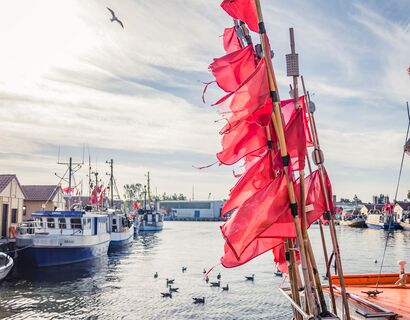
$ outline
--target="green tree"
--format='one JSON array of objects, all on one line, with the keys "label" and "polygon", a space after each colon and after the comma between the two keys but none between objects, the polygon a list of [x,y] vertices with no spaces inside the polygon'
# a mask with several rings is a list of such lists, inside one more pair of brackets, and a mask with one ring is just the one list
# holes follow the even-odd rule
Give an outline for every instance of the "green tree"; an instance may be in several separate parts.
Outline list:
[{"label": "green tree", "polygon": [[133,210],[133,203],[138,200],[142,199],[143,193],[143,188],[141,184],[139,183],[136,183],[132,184],[128,184],[124,185],[124,191],[125,205],[129,210]]}]

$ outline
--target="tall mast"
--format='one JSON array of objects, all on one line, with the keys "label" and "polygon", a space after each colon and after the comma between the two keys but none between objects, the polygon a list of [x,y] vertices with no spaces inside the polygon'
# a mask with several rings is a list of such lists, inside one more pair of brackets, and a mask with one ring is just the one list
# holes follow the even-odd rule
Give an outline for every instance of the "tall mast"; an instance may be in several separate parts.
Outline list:
[{"label": "tall mast", "polygon": [[151,200],[150,184],[150,173],[148,170],[147,177],[147,186],[148,200],[148,204],[150,209],[152,209],[151,206],[152,198]]},{"label": "tall mast", "polygon": [[[68,184],[68,206],[69,210],[71,209],[72,199],[72,193],[73,177],[74,173],[78,171],[84,163],[84,161],[80,162],[73,162],[72,157],[69,157],[69,161],[67,162],[60,162],[60,160],[58,160],[57,164],[63,165],[67,166],[67,170],[63,177],[59,177],[63,180],[64,179]],[[68,179],[67,181],[64,177],[67,172],[68,174]],[[60,154],[60,149],[59,152]]]},{"label": "tall mast", "polygon": [[110,159],[110,161],[106,161],[106,163],[110,165],[110,174],[109,172],[110,178],[110,207],[113,208],[114,208],[114,182],[113,167],[114,163],[113,159]]}]

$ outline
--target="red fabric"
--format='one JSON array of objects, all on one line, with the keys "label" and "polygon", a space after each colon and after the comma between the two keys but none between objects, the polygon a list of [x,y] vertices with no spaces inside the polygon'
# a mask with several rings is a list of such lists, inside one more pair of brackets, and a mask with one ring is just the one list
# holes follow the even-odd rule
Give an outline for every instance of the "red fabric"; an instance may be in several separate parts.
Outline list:
[{"label": "red fabric", "polygon": [[253,47],[251,45],[239,50],[235,51],[220,58],[215,58],[212,64],[210,64],[209,69],[213,74],[220,88],[227,92],[234,92],[240,85],[243,82],[252,74],[256,67]]},{"label": "red fabric", "polygon": [[272,167],[271,151],[265,151],[264,155],[248,169],[245,173],[231,190],[229,199],[224,203],[222,210],[222,216],[233,210],[241,206],[243,202],[249,198],[257,191],[263,188],[273,180],[274,178]]},{"label": "red fabric", "polygon": [[226,53],[228,54],[235,51],[240,50],[242,47],[240,42],[236,34],[236,28],[234,27],[230,27],[232,28],[228,28],[224,29],[223,38],[223,45]]},{"label": "red fabric", "polygon": [[257,32],[259,31],[258,26],[258,20],[255,2],[254,0],[224,0],[221,4],[221,6],[232,18],[241,20],[247,24],[250,30]]},{"label": "red fabric", "polygon": [[[285,176],[281,175],[270,183],[267,187],[257,192],[247,200],[244,203],[239,209],[222,227],[222,232],[226,242],[224,248],[225,253],[221,259],[221,263],[228,268],[239,266],[271,249],[274,249],[275,260],[284,268],[283,256],[281,256],[281,248],[276,247],[283,243],[282,238],[295,238],[296,236],[293,219],[290,212],[286,180]],[[319,171],[317,170],[305,179],[306,208],[307,221],[309,226],[320,217],[326,209],[326,204],[321,187]],[[300,203],[300,194],[299,181],[294,184],[298,203]],[[329,179],[325,171],[324,173],[326,183],[329,189],[329,198],[331,198],[331,188]],[[286,269],[280,271],[286,272]]]},{"label": "red fabric", "polygon": [[[303,109],[297,109],[293,114],[284,129],[287,150],[291,160],[289,165],[290,171],[296,171],[303,170],[305,166],[306,150],[306,139],[304,127],[303,122]],[[274,169],[283,169],[283,165],[280,150],[279,150],[274,158]]]},{"label": "red fabric", "polygon": [[218,106],[218,112],[224,114],[231,114],[231,116],[227,123],[221,131],[224,132],[235,126],[241,121],[249,117],[257,110],[266,106],[266,102],[269,96],[269,87],[266,73],[266,69],[264,60],[261,60],[252,74],[233,92],[226,95],[216,102],[214,105]]},{"label": "red fabric", "polygon": [[[221,230],[227,244],[232,251],[232,254],[239,260],[248,261],[256,256],[256,253],[260,254],[272,248],[266,247],[266,240],[263,246],[254,242],[259,238],[267,238],[263,236],[264,231],[278,222],[281,218],[289,209],[289,203],[287,189],[286,177],[282,174],[275,179],[264,188],[258,191],[243,203],[236,213],[222,226]],[[242,258],[241,257],[245,251],[252,243],[254,243]],[[220,263],[224,264],[224,258],[223,256]],[[263,252],[259,249],[264,248]],[[229,251],[225,249],[225,253]]]},{"label": "red fabric", "polygon": [[63,193],[67,194],[74,191],[74,188],[65,187],[67,188],[63,188]]},{"label": "red fabric", "polygon": [[[284,124],[286,125],[289,121],[295,112],[296,110],[295,106],[294,99],[287,99],[289,100],[285,100],[281,101],[281,107]],[[312,139],[308,123],[308,119],[306,113],[305,98],[306,97],[303,96],[299,97],[299,104],[303,110],[303,124],[305,131],[306,142],[308,147],[314,146],[313,145]]]},{"label": "red fabric", "polygon": [[222,150],[216,156],[221,163],[227,165],[232,165],[247,155],[260,149],[267,146],[266,128],[255,123],[243,122],[230,131],[223,135],[221,142],[222,146]]},{"label": "red fabric", "polygon": [[134,210],[138,210],[140,207],[139,202],[138,201],[134,201],[134,202],[133,206]]},{"label": "red fabric", "polygon": [[287,274],[288,272],[288,264],[286,260],[286,255],[284,243],[282,239],[280,240],[282,240],[280,244],[274,247],[272,250],[274,258],[274,262],[275,262],[279,271]]}]

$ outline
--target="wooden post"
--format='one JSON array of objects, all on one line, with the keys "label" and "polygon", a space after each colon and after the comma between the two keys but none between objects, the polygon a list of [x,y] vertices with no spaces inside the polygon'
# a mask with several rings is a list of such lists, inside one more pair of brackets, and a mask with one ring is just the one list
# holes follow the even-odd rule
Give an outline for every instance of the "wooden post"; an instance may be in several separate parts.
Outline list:
[{"label": "wooden post", "polygon": [[[326,209],[330,216],[329,225],[329,229],[332,241],[333,251],[334,252],[337,271],[339,278],[342,297],[344,310],[345,310],[345,319],[350,320],[350,313],[346,291],[344,279],[342,263],[341,262],[339,245],[338,244],[336,231],[333,214],[332,216],[329,201],[329,195],[325,181],[323,172],[324,168],[322,163],[318,163],[319,175],[322,189],[324,197],[325,197]],[[309,120],[311,127],[312,131],[312,135],[315,151],[316,152],[321,153],[321,151],[318,137],[316,127],[314,116],[310,109],[310,99],[309,94],[307,91],[308,103]],[[304,82],[302,77],[302,84],[304,87]]]},{"label": "wooden post", "polygon": [[314,316],[319,316],[319,311],[314,302],[314,293],[310,290],[311,286],[309,279],[309,275],[308,264],[306,260],[306,253],[298,214],[296,198],[292,180],[289,176],[288,164],[289,160],[289,156],[287,151],[282,118],[280,102],[271,60],[270,59],[270,52],[268,49],[266,33],[264,25],[262,12],[259,0],[255,0],[255,3],[258,16],[259,28],[263,53],[267,68],[267,74],[273,105],[274,112],[272,115],[272,121],[275,127],[277,134],[284,166],[284,170],[286,178],[291,210],[296,232],[299,242],[303,276],[304,276],[305,285],[308,290],[306,290],[306,294],[310,309]]}]

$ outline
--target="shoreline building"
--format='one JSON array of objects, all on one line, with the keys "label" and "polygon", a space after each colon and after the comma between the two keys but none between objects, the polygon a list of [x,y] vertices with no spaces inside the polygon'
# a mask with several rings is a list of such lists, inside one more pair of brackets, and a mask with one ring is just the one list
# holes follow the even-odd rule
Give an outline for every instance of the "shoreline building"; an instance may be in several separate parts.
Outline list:
[{"label": "shoreline building", "polygon": [[10,228],[13,227],[15,228],[17,224],[22,222],[23,218],[23,211],[24,201],[26,196],[15,174],[1,174],[0,177],[0,238],[5,238],[11,236],[10,232]]},{"label": "shoreline building", "polygon": [[44,210],[54,211],[58,209],[64,210],[65,206],[64,194],[60,185],[23,185],[22,187],[26,196],[24,203],[24,209],[23,216],[24,220],[32,219],[31,218],[33,212]]},{"label": "shoreline building", "polygon": [[173,220],[220,220],[221,218],[222,207],[225,201],[219,200],[202,200],[204,201],[196,200],[191,201],[187,200],[166,200],[162,201],[157,201],[157,210],[165,214],[168,219]]}]

